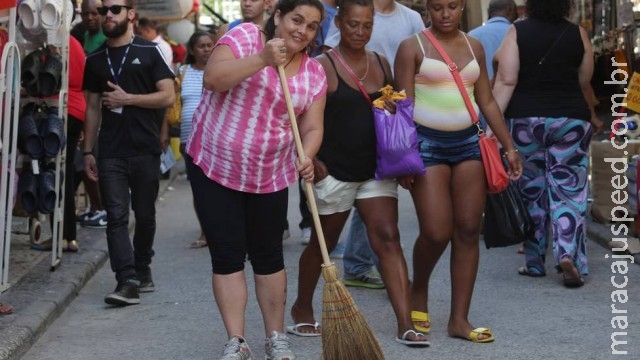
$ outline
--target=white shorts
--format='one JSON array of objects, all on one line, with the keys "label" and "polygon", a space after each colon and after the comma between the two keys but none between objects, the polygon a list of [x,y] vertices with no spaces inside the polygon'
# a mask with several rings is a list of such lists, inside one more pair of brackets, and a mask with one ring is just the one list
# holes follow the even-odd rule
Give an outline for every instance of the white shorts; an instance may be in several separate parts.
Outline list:
[{"label": "white shorts", "polygon": [[319,215],[330,215],[336,213],[348,211],[353,207],[355,200],[378,197],[390,197],[397,198],[397,182],[393,179],[389,179],[377,180],[373,179],[361,182],[346,182],[340,181],[330,175],[313,185],[314,192]]}]

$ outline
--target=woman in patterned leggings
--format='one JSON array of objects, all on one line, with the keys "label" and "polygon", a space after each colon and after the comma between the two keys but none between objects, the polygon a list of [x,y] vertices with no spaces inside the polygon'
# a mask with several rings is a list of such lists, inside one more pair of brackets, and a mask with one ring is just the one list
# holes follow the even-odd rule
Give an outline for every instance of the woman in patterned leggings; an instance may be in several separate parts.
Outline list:
[{"label": "woman in patterned leggings", "polygon": [[593,70],[593,53],[585,30],[565,19],[569,15],[571,0],[529,0],[526,5],[527,19],[516,23],[510,28],[498,53],[499,65],[494,91],[496,99],[505,113],[516,146],[525,162],[523,175],[518,184],[535,226],[535,238],[524,243],[526,266],[518,270],[521,275],[537,277],[545,276],[545,257],[549,240],[549,226],[551,230],[553,252],[557,270],[563,274],[564,286],[579,287],[584,284],[583,276],[588,275],[586,247],[586,219],[588,167],[588,149],[592,134],[599,131],[603,124],[595,115],[590,81]]}]

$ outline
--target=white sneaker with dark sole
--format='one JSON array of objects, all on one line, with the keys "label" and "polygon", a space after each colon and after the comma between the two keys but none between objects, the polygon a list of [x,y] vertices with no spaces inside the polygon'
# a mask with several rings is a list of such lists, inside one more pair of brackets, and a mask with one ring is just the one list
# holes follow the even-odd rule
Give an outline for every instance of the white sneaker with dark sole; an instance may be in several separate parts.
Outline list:
[{"label": "white sneaker with dark sole", "polygon": [[89,228],[98,228],[98,229],[107,227],[107,214],[105,210],[99,210],[94,213],[91,217],[82,222],[81,221],[81,226]]}]

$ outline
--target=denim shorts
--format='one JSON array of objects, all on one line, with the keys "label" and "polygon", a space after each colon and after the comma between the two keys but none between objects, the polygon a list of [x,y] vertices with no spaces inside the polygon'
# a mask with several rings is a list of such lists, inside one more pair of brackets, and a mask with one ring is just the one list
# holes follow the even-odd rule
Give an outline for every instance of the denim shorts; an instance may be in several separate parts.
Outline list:
[{"label": "denim shorts", "polygon": [[467,160],[482,160],[478,143],[479,139],[477,127],[474,125],[466,129],[455,131],[441,131],[417,125],[418,141],[419,151],[425,167],[440,165],[455,165]]}]

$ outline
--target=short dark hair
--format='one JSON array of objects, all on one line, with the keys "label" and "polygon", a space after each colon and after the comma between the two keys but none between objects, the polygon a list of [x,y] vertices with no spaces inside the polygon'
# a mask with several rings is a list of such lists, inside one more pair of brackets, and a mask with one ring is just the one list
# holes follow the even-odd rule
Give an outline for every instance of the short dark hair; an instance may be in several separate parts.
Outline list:
[{"label": "short dark hair", "polygon": [[502,13],[516,7],[514,0],[491,0],[488,7],[488,14],[489,18],[490,18],[496,14]]},{"label": "short dark hair", "polygon": [[272,39],[275,35],[275,22],[274,18],[276,11],[280,10],[280,17],[285,17],[283,16],[292,11],[299,6],[309,5],[316,8],[320,11],[321,15],[321,23],[324,16],[324,7],[320,0],[280,0],[274,10],[274,12],[267,21],[264,27],[264,31],[266,35],[267,39]]},{"label": "short dark hair", "polygon": [[337,15],[335,15],[339,18],[342,18],[353,6],[374,7],[373,2],[373,0],[342,0],[338,9]]},{"label": "short dark hair", "polygon": [[133,9],[135,9],[135,1],[133,0],[125,0],[125,5]]},{"label": "short dark hair", "polygon": [[155,21],[151,20],[148,18],[139,18],[137,22],[137,27],[157,29],[157,24]]},{"label": "short dark hair", "polygon": [[571,7],[571,0],[527,0],[525,6],[525,10],[528,17],[546,21],[550,21],[554,22],[559,21],[570,15]]}]

